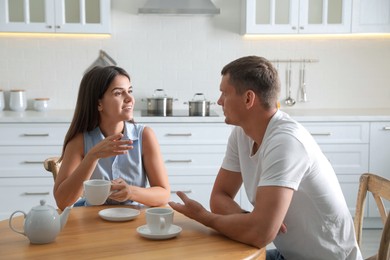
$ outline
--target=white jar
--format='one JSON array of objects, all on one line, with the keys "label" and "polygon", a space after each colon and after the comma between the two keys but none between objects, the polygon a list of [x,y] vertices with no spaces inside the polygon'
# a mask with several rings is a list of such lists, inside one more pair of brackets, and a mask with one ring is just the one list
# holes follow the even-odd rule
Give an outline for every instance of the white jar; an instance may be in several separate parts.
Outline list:
[{"label": "white jar", "polygon": [[38,111],[43,112],[48,110],[48,106],[49,98],[35,98],[34,101],[34,110]]},{"label": "white jar", "polygon": [[26,110],[27,106],[27,100],[25,90],[21,90],[20,89],[16,90],[11,90],[10,95],[10,99],[9,106],[11,110],[20,112]]},{"label": "white jar", "polygon": [[5,106],[5,102],[3,90],[0,89],[0,111],[1,111],[3,110]]}]

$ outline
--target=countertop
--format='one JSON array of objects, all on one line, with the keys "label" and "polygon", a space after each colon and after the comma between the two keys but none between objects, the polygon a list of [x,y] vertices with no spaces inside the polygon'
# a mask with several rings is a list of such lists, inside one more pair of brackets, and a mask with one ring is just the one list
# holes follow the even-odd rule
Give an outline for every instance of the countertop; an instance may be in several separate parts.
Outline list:
[{"label": "countertop", "polygon": [[[281,108],[281,110],[286,112],[293,118],[301,122],[338,121],[390,121],[390,108],[376,109],[297,109]],[[73,116],[73,110],[50,110],[46,112],[40,112],[29,110],[23,112],[6,111],[0,111],[0,123],[70,123]],[[168,117],[152,116],[141,116],[141,111],[134,111],[134,118],[136,122],[141,123],[223,123],[225,119],[222,112],[218,111],[215,111],[219,116],[202,117],[166,116]]]},{"label": "countertop", "polygon": [[[27,110],[23,112],[8,111],[4,110],[5,111],[0,111],[0,123],[70,123],[72,119],[73,115],[73,110],[51,110],[44,112],[39,112],[31,110]],[[141,111],[137,109],[134,113],[134,120],[138,123],[179,123],[183,122],[188,123],[223,123],[225,118],[220,114],[217,116],[211,116],[207,117],[195,116],[190,117],[184,116],[176,116],[178,117],[170,116],[165,117],[159,116],[141,116]]]},{"label": "countertop", "polygon": [[281,110],[289,114],[291,117],[300,122],[309,121],[317,122],[320,121],[356,121],[354,122],[363,121],[390,121],[390,108],[360,109],[291,109],[286,109],[282,108]]}]

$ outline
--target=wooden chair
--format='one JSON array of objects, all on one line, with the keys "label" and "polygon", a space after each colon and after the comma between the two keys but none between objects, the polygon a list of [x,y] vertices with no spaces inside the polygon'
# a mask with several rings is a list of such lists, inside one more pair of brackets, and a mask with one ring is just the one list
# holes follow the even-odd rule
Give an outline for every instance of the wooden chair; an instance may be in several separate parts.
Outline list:
[{"label": "wooden chair", "polygon": [[58,162],[60,157],[49,157],[51,158],[47,158],[44,162],[44,167],[47,171],[51,172],[54,180],[55,180],[59,171],[61,164],[62,163]]},{"label": "wooden chair", "polygon": [[382,232],[382,236],[380,242],[379,249],[377,255],[373,256],[367,259],[374,260],[389,260],[390,258],[389,246],[390,242],[390,219],[383,203],[383,199],[390,201],[390,180],[384,178],[371,173],[366,173],[361,175],[359,189],[358,193],[356,211],[354,221],[354,225],[358,244],[360,246],[362,238],[362,233],[363,219],[365,204],[366,196],[368,191],[372,194],[378,207],[384,227]]}]

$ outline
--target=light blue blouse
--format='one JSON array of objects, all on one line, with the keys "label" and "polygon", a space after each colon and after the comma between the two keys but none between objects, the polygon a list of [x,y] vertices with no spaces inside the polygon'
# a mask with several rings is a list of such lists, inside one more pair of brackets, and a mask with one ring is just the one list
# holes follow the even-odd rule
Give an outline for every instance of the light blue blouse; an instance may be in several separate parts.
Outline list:
[{"label": "light blue blouse", "polygon": [[[133,186],[146,187],[147,181],[145,170],[142,161],[142,135],[145,125],[135,124],[129,122],[125,122],[123,135],[123,139],[129,139],[133,141],[133,149],[130,150],[125,154],[107,158],[102,158],[98,160],[98,163],[90,179],[100,179],[113,180],[121,177],[128,184]],[[105,138],[99,127],[98,127],[91,131],[84,133],[84,155],[93,147]],[[106,204],[131,204],[133,201],[128,201],[123,203],[119,203],[111,200],[107,200]]]}]

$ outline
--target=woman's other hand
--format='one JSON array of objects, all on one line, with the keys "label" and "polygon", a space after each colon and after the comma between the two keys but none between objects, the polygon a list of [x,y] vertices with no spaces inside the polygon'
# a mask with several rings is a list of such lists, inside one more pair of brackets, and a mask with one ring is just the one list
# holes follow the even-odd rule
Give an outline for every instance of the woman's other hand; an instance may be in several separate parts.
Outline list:
[{"label": "woman's other hand", "polygon": [[92,148],[88,153],[99,159],[101,158],[105,158],[123,154],[127,153],[128,150],[133,149],[132,142],[133,144],[132,140],[122,140],[123,134],[119,133],[119,134],[112,135],[107,137]]},{"label": "woman's other hand", "polygon": [[131,186],[126,183],[123,179],[119,178],[114,180],[113,179],[111,188],[112,194],[108,197],[111,199],[119,202],[123,202],[131,199]]}]

